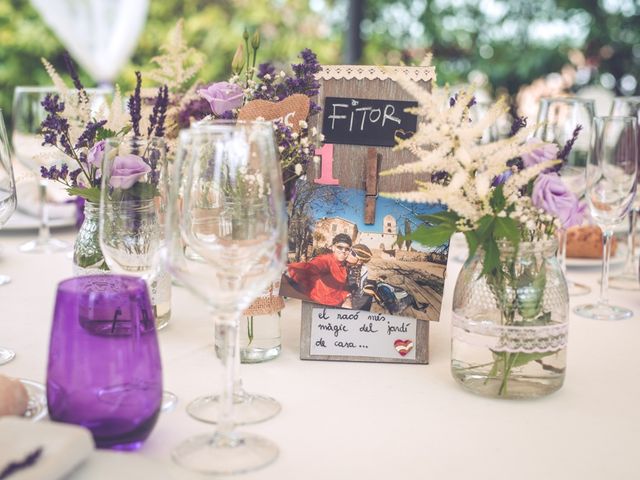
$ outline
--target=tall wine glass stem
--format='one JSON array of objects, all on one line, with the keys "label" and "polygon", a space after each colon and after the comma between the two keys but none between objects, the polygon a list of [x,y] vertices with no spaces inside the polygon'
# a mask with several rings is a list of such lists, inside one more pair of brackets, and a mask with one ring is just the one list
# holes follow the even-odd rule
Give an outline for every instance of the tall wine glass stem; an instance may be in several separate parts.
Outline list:
[{"label": "tall wine glass stem", "polygon": [[636,230],[637,224],[638,209],[632,208],[629,214],[629,230],[627,240],[628,251],[626,263],[625,268],[625,272],[636,272],[635,257]]},{"label": "tall wine glass stem", "polygon": [[40,180],[38,189],[39,191],[39,215],[40,223],[37,243],[41,245],[47,245],[50,240],[50,233],[48,211],[48,207],[46,199],[46,189],[47,185],[44,180]]},{"label": "tall wine glass stem", "polygon": [[599,304],[603,306],[608,306],[608,291],[609,273],[611,249],[611,245],[612,229],[603,229],[603,258],[601,280]]},{"label": "tall wine glass stem", "polygon": [[236,357],[239,355],[236,346],[238,342],[239,318],[238,312],[217,312],[216,327],[216,335],[221,341],[222,350],[220,353],[220,357],[223,367],[222,391],[220,398],[220,414],[217,425],[217,435],[220,441],[227,441],[232,442],[231,434],[234,428],[233,415],[233,403],[234,388],[236,384],[237,372]]}]

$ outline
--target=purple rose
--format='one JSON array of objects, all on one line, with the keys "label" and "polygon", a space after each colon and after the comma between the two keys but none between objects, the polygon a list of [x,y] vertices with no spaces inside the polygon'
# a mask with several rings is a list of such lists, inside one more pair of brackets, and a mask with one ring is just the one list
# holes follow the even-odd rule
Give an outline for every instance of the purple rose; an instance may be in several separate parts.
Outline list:
[{"label": "purple rose", "polygon": [[558,151],[558,146],[552,143],[541,142],[540,139],[532,138],[527,141],[527,143],[535,143],[539,144],[539,147],[528,153],[523,154],[522,158],[525,169],[546,161],[557,159]]},{"label": "purple rose", "polygon": [[586,205],[580,202],[577,196],[568,189],[557,173],[542,173],[536,179],[534,183],[532,195],[532,201],[535,206],[558,218],[565,229],[575,225],[580,225],[585,217]]},{"label": "purple rose", "polygon": [[87,162],[91,165],[98,169],[101,169],[104,156],[105,146],[106,143],[105,140],[100,140],[94,144],[94,145],[89,151],[87,155]]},{"label": "purple rose", "polygon": [[139,156],[131,154],[121,156],[116,156],[114,160],[109,181],[109,185],[114,188],[118,188],[127,189],[134,185],[138,180],[151,171],[151,167]]},{"label": "purple rose", "polygon": [[209,102],[211,109],[216,116],[220,116],[226,112],[233,110],[242,106],[244,99],[244,94],[242,88],[238,85],[227,82],[218,82],[212,84],[205,88],[199,90],[196,92]]}]

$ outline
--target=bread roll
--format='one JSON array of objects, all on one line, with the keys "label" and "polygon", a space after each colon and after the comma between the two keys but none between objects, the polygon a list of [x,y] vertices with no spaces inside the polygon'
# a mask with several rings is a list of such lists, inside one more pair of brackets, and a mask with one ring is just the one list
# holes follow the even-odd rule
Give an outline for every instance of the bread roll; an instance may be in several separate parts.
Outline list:
[{"label": "bread roll", "polygon": [[[596,226],[582,226],[578,227],[572,227],[567,230],[567,239],[566,256],[572,258],[602,258],[602,232],[600,228]],[[617,248],[617,240],[612,236],[611,255],[615,255]]]},{"label": "bread roll", "polygon": [[0,375],[0,416],[7,415],[11,415],[22,416],[26,412],[28,404],[28,394],[26,389],[22,383],[17,379],[12,379],[6,376]]}]

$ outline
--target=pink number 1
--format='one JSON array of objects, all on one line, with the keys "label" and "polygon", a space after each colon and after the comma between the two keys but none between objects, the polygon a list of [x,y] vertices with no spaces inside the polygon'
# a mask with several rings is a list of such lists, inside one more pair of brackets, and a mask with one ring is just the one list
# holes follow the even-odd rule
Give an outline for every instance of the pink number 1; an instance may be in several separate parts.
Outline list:
[{"label": "pink number 1", "polygon": [[339,185],[339,180],[334,178],[333,177],[333,154],[334,144],[325,144],[320,150],[316,149],[314,154],[318,154],[321,158],[321,177],[316,179],[313,181],[318,184],[331,185]]}]

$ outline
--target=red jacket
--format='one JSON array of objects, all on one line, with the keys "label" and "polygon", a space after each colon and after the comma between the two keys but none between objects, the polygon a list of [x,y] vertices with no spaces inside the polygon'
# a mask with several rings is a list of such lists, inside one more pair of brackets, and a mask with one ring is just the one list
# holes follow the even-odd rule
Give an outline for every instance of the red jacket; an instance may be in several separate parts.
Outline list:
[{"label": "red jacket", "polygon": [[322,304],[332,306],[341,306],[349,293],[346,288],[347,272],[346,266],[338,261],[332,253],[318,256],[307,262],[292,263],[288,265],[288,273],[290,277],[307,296],[313,301]]}]

